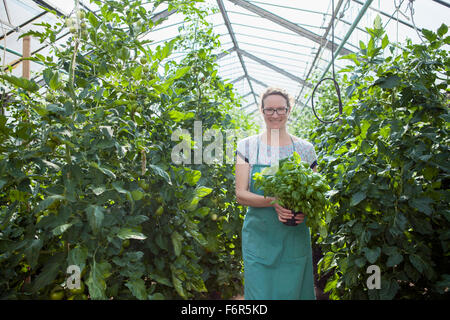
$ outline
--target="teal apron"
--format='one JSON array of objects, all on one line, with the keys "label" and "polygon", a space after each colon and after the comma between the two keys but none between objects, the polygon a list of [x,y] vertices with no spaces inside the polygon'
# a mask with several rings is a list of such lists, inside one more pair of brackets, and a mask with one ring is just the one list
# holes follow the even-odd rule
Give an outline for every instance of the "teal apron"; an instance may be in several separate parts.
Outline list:
[{"label": "teal apron", "polygon": [[[304,222],[295,226],[288,226],[279,221],[277,213],[273,207],[253,207],[249,206],[244,221],[242,231],[242,247],[244,267],[244,299],[249,300],[315,300],[310,233],[309,229]],[[256,172],[260,172],[263,168],[269,165],[259,165],[259,137],[258,139],[256,164],[252,166],[250,187],[250,191],[263,196],[262,190],[255,190],[253,177]]]}]

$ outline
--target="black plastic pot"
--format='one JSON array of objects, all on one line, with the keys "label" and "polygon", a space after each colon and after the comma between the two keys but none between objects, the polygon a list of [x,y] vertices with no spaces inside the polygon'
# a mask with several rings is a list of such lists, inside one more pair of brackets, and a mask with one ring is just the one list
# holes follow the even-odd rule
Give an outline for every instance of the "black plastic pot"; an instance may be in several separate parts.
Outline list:
[{"label": "black plastic pot", "polygon": [[285,225],[290,226],[297,226],[298,224],[297,222],[296,224],[295,217],[297,214],[301,214],[303,212],[297,212],[293,211],[294,217],[293,217],[285,222],[283,222]]}]

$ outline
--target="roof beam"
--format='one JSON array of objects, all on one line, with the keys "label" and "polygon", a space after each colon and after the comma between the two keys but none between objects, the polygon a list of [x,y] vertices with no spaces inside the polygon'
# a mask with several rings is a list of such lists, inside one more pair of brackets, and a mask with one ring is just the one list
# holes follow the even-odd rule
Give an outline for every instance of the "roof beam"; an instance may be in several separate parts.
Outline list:
[{"label": "roof beam", "polygon": [[176,12],[176,9],[169,10],[167,9],[163,11],[155,14],[155,15],[151,17],[151,20],[155,23],[162,19],[164,19],[168,17]]},{"label": "roof beam", "polygon": [[450,4],[445,2],[441,0],[433,0],[433,1],[445,6],[448,8],[450,8]]},{"label": "roof beam", "polygon": [[308,87],[312,87],[312,85],[300,78],[272,64],[268,63],[268,62],[249,53],[243,50],[237,48],[237,52],[273,70],[281,74]]},{"label": "roof beam", "polygon": [[252,92],[250,92],[248,93],[241,97],[244,98],[252,94]]},{"label": "roof beam", "polygon": [[17,27],[14,28],[6,33],[6,35],[2,35],[0,38],[0,40],[4,40],[2,39],[6,36],[7,37],[13,33],[16,32],[17,28],[22,28],[26,26],[28,24],[41,17],[47,13],[47,11],[44,11],[39,14],[23,23]]},{"label": "roof beam", "polygon": [[234,50],[235,52],[235,48],[233,48],[235,47],[231,48],[217,55],[216,60],[216,61],[233,52]]},{"label": "roof beam", "polygon": [[[329,32],[333,24],[342,5],[343,1],[344,0],[339,0],[339,1],[334,11],[334,16],[332,16],[326,30],[324,34],[324,38],[327,38]],[[317,61],[317,60],[321,54],[323,48],[324,47],[320,46],[314,58],[310,68],[305,78],[308,79],[311,73],[314,68]],[[300,92],[295,100],[294,106],[298,103],[305,86],[302,86]],[[300,105],[304,106],[306,105],[302,104]]]},{"label": "roof beam", "polygon": [[248,104],[247,106],[241,107],[241,111],[242,110],[246,109],[251,106],[255,104],[253,103]]},{"label": "roof beam", "polygon": [[[231,2],[259,15],[260,16],[284,27],[320,45],[326,42],[326,48],[330,50],[336,50],[337,46],[336,44],[327,41],[327,39],[320,36],[283,18],[272,13],[264,9],[254,5],[244,0],[228,0]],[[340,54],[345,55],[350,54],[353,52],[347,49],[342,49]]]},{"label": "roof beam", "polygon": [[246,78],[246,76],[244,75],[241,76],[231,81],[230,83],[235,83],[241,81],[241,80]]},{"label": "roof beam", "polygon": [[[372,7],[370,9],[381,14],[382,15],[386,17],[391,18],[395,20],[404,25],[414,29],[415,28],[414,25],[411,24],[395,17],[394,15],[390,15],[382,11]],[[361,1],[355,0],[352,0],[362,6],[365,4]]]},{"label": "roof beam", "polygon": [[255,104],[257,104],[257,99],[253,88],[250,79],[249,81],[249,76],[241,53],[235,36],[225,8],[222,0],[217,0],[218,5],[220,10],[226,26],[232,40],[234,49],[236,50],[239,59],[244,72],[245,77],[246,77],[248,82],[254,98]]},{"label": "roof beam", "polygon": [[269,87],[268,85],[263,82],[252,77],[249,77],[251,81],[253,81],[259,84],[264,87]]},{"label": "roof beam", "polygon": [[65,16],[62,12],[50,5],[46,2],[42,0],[31,0],[34,2],[40,6],[41,6],[48,9],[53,11],[56,12],[57,15],[61,17],[65,17]]}]

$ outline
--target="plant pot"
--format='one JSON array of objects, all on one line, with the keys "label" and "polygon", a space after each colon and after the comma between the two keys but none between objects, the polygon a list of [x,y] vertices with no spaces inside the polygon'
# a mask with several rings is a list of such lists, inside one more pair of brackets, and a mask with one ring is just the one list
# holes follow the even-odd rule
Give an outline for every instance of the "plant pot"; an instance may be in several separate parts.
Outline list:
[{"label": "plant pot", "polygon": [[285,225],[290,226],[297,226],[298,224],[297,222],[296,224],[295,217],[297,214],[301,214],[303,212],[297,212],[293,211],[294,217],[293,217],[285,222],[283,222]]}]

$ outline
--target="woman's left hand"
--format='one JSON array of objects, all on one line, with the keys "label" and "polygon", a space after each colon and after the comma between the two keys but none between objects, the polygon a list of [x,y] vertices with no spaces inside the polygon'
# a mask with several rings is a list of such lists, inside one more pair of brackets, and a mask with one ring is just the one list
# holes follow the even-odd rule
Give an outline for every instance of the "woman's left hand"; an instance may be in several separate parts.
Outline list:
[{"label": "woman's left hand", "polygon": [[303,223],[303,222],[305,218],[305,214],[303,213],[299,213],[295,215],[295,220],[297,224]]}]

